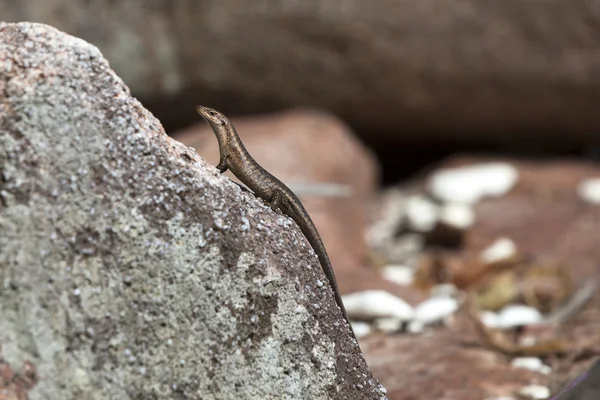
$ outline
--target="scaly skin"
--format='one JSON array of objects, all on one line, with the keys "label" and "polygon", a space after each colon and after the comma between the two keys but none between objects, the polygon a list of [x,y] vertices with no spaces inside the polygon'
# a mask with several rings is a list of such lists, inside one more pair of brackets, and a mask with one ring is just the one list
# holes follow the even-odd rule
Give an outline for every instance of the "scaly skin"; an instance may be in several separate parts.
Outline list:
[{"label": "scaly skin", "polygon": [[341,309],[351,331],[354,334],[341,298],[329,257],[315,225],[299,199],[286,185],[263,168],[254,160],[244,146],[234,127],[224,115],[213,109],[198,105],[197,111],[211,127],[218,141],[220,150],[220,161],[216,168],[221,172],[231,170],[234,175],[257,195],[270,205],[274,209],[279,209],[294,220],[299,227],[317,255],[323,270],[334,292],[337,305]]}]

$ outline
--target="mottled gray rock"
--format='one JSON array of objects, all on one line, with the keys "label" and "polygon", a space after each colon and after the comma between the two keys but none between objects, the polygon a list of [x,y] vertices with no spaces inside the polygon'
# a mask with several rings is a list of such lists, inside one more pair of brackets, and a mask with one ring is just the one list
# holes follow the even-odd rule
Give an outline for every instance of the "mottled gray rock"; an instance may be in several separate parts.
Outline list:
[{"label": "mottled gray rock", "polygon": [[159,122],[135,100],[96,47],[44,25],[26,24],[0,24],[0,340],[2,364],[37,380],[28,393],[29,399],[372,399],[384,396],[347,330],[342,328],[343,319],[313,252],[292,220],[275,213],[249,193],[243,192],[188,148],[166,136]]},{"label": "mottled gray rock", "polygon": [[46,22],[97,45],[136,95],[151,103],[166,125],[180,125],[197,118],[191,110],[197,101],[229,113],[263,111],[268,108],[307,105],[325,108],[349,122],[371,142],[378,140],[430,143],[466,142],[477,143],[515,143],[537,149],[562,142],[598,141],[600,88],[600,56],[598,52],[600,3],[596,0],[496,1],[467,0],[441,3],[437,0],[399,1],[332,0],[229,0],[175,1],[0,0],[0,15],[3,20]]}]

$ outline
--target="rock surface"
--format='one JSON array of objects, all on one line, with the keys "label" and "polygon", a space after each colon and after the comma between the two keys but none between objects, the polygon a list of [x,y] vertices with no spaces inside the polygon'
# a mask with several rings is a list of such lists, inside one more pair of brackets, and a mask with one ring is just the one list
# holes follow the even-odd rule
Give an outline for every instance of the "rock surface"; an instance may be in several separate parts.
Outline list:
[{"label": "rock surface", "polygon": [[28,399],[204,399],[221,398],[376,399],[385,397],[348,332],[342,328],[342,318],[316,259],[299,230],[285,217],[275,214],[258,200],[229,182],[192,151],[166,136],[159,122],[135,100],[95,47],[42,24],[0,24],[0,338],[2,369],[29,379],[19,390],[29,390]]},{"label": "rock surface", "polygon": [[476,143],[523,142],[538,148],[562,142],[597,141],[600,117],[596,111],[600,90],[597,18],[600,3],[581,0],[486,2],[469,0],[441,4],[434,0],[365,2],[357,0],[213,0],[174,2],[120,1],[48,0],[42,3],[35,0],[0,0],[0,14],[5,21],[34,21],[48,23],[99,46],[119,74],[146,105],[151,99],[165,124],[182,126],[195,119],[193,105],[199,101],[230,114],[299,105],[321,107],[341,116],[371,140],[430,143],[467,142]]}]

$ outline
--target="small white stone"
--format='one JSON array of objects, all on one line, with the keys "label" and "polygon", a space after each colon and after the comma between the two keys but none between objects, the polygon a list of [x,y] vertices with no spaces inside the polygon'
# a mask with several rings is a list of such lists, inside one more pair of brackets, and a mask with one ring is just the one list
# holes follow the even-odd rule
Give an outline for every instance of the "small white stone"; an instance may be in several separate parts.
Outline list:
[{"label": "small white stone", "polygon": [[382,273],[383,277],[388,280],[402,286],[407,286],[412,284],[414,280],[414,269],[410,267],[401,265],[390,265],[383,268]]},{"label": "small white stone", "polygon": [[391,262],[407,265],[416,268],[418,263],[419,255],[423,250],[425,242],[424,237],[421,233],[405,233],[400,236],[395,237],[377,247],[387,259],[391,260]]},{"label": "small white stone", "polygon": [[395,236],[398,226],[405,217],[406,211],[406,203],[407,199],[405,194],[401,191],[397,189],[391,189],[386,191],[382,195],[381,213],[367,230],[365,236],[368,243],[373,247],[378,245]]},{"label": "small white stone", "polygon": [[453,204],[446,204],[441,209],[439,218],[441,222],[445,223],[445,224],[460,230],[465,230],[471,227],[475,221],[475,215],[472,207],[466,204],[455,203]]},{"label": "small white stone", "polygon": [[347,313],[349,318],[359,320],[372,320],[377,318],[394,317],[402,321],[407,321],[412,319],[414,312],[413,307],[402,299],[383,290],[369,290],[350,294],[342,297]]},{"label": "small white stone", "polygon": [[482,311],[479,316],[482,323],[486,326],[490,328],[495,328],[499,327],[500,321],[499,315],[494,312],[490,311]]},{"label": "small white stone", "polygon": [[406,221],[409,228],[418,232],[428,232],[434,229],[437,223],[439,215],[439,207],[424,196],[416,195],[418,196],[413,196],[408,199],[406,205]]},{"label": "small white stone", "polygon": [[394,333],[400,331],[402,327],[402,321],[397,318],[390,317],[388,318],[379,318],[375,320],[375,325],[377,329],[383,332],[388,333]]},{"label": "small white stone", "polygon": [[513,397],[509,396],[501,396],[499,397],[489,397],[484,400],[517,400]]},{"label": "small white stone", "polygon": [[577,188],[577,193],[583,200],[592,204],[600,204],[600,178],[592,178],[581,181]]},{"label": "small white stone", "polygon": [[489,397],[484,400],[517,400],[513,397],[509,396],[501,396],[499,397]]},{"label": "small white stone", "polygon": [[519,390],[519,395],[531,399],[537,399],[541,400],[549,398],[551,393],[549,388],[545,386],[539,385],[529,385]]},{"label": "small white stone", "polygon": [[371,326],[367,323],[358,321],[353,321],[351,324],[353,330],[356,336],[356,338],[359,338],[364,337],[368,335],[372,332]]},{"label": "small white stone", "polygon": [[425,328],[425,326],[422,322],[417,320],[413,320],[408,323],[407,330],[410,333],[414,334],[418,334],[423,332]]},{"label": "small white stone", "polygon": [[511,239],[507,238],[500,238],[491,245],[485,249],[480,253],[480,258],[483,263],[489,264],[503,260],[509,259],[509,258],[514,256],[517,252],[517,248],[515,243]]},{"label": "small white stone", "polygon": [[547,375],[551,373],[552,372],[552,368],[550,366],[543,364],[545,365],[542,365],[539,371],[541,373],[545,375]]},{"label": "small white stone", "polygon": [[430,297],[447,297],[454,296],[458,295],[459,291],[455,285],[451,283],[443,283],[435,285],[431,290],[431,294]]},{"label": "small white stone", "polygon": [[541,359],[537,357],[520,357],[514,358],[511,362],[511,366],[514,368],[520,368],[525,369],[536,372],[539,372],[544,365]]},{"label": "small white stone", "polygon": [[533,336],[527,335],[523,336],[521,336],[518,340],[518,345],[524,347],[529,347],[535,345],[537,342],[537,338]]},{"label": "small white stone", "polygon": [[458,301],[451,297],[432,297],[420,303],[415,309],[414,320],[418,321],[426,325],[441,321],[454,313],[459,308]]},{"label": "small white stone", "polygon": [[498,327],[502,329],[508,329],[520,326],[536,324],[542,322],[542,315],[537,309],[524,305],[519,305],[518,304],[505,306],[499,313]]},{"label": "small white stone", "polygon": [[515,184],[518,178],[518,172],[516,168],[510,164],[497,162],[493,162],[440,170],[435,172],[430,178],[427,185],[430,193],[435,197],[445,202],[474,204],[485,197],[500,196],[508,192]]}]

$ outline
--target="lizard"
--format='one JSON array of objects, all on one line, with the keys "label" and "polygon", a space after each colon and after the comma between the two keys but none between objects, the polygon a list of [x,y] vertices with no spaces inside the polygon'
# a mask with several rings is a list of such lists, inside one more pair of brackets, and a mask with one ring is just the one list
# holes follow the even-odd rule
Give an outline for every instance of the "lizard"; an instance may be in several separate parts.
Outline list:
[{"label": "lizard", "polygon": [[284,214],[292,218],[299,227],[319,259],[322,269],[328,280],[334,293],[336,303],[341,310],[352,334],[356,338],[340,295],[333,269],[328,254],[315,225],[299,199],[285,184],[262,167],[250,154],[245,147],[232,123],[221,113],[209,107],[197,106],[196,110],[210,126],[218,141],[220,153],[220,160],[216,168],[222,173],[229,170],[256,195],[263,200],[274,210],[279,209]]}]

